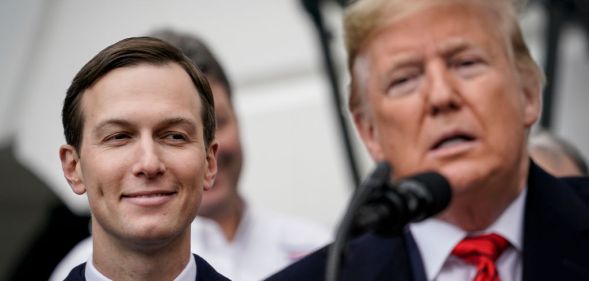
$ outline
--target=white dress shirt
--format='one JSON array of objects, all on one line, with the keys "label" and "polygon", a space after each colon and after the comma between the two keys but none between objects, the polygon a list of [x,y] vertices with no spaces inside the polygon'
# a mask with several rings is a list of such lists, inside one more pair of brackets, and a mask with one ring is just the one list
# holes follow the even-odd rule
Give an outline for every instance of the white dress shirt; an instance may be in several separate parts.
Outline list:
[{"label": "white dress shirt", "polygon": [[498,234],[508,240],[511,244],[495,262],[502,281],[520,281],[522,276],[523,214],[527,190],[525,188],[493,224],[483,231],[475,233],[468,233],[453,225],[438,219],[429,219],[422,222],[410,224],[410,229],[420,252],[425,269],[426,276],[428,281],[462,281],[473,280],[477,271],[475,266],[467,263],[457,257],[450,255],[453,248],[464,238],[468,235],[478,235],[492,233]]},{"label": "white dress shirt", "polygon": [[[197,272],[197,268],[195,260],[193,255],[190,255],[189,261],[183,270],[173,281],[192,281],[196,280]],[[86,264],[85,273],[85,277],[86,281],[113,281],[99,272],[95,267],[92,259],[92,255],[90,255]]]}]

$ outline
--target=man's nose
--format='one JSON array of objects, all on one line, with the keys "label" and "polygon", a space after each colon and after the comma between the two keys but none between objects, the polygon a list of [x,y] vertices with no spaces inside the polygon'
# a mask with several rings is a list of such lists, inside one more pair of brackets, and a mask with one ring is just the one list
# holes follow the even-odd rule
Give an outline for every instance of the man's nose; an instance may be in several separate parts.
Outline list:
[{"label": "man's nose", "polygon": [[140,177],[153,178],[161,175],[165,173],[166,169],[165,164],[162,160],[161,153],[160,149],[155,141],[151,139],[143,139],[138,144],[136,155],[137,159],[134,165],[133,170],[133,175]]},{"label": "man's nose", "polygon": [[426,98],[429,109],[430,115],[436,115],[457,110],[461,107],[462,103],[461,97],[456,86],[456,82],[453,78],[451,73],[447,66],[444,63],[440,62],[432,65],[429,70],[428,73],[429,86],[426,92]]}]

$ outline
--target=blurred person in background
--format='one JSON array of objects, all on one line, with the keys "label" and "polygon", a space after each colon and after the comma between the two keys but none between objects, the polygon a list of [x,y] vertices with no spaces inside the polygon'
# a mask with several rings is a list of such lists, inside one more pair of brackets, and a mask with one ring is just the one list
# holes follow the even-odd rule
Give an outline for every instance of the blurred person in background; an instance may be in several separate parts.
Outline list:
[{"label": "blurred person in background", "polygon": [[550,133],[545,131],[533,135],[530,139],[529,144],[530,157],[535,160],[538,165],[542,167],[548,172],[556,176],[588,176],[588,168],[585,159],[578,149],[569,142]]},{"label": "blurred person in background", "polygon": [[[213,188],[205,192],[198,213],[198,218],[192,223],[192,250],[208,260],[220,272],[233,280],[246,281],[257,281],[324,245],[330,241],[331,235],[327,229],[319,225],[300,219],[274,213],[268,210],[257,208],[245,202],[238,189],[243,162],[243,155],[240,137],[238,118],[233,105],[231,85],[224,70],[217,59],[203,41],[194,35],[168,30],[159,30],[149,35],[164,40],[182,50],[202,71],[209,81],[214,97],[217,123],[216,140],[220,143],[217,155],[218,171]],[[93,249],[89,238],[80,243],[63,259],[54,272],[50,280],[62,280],[68,269],[86,259]]]}]

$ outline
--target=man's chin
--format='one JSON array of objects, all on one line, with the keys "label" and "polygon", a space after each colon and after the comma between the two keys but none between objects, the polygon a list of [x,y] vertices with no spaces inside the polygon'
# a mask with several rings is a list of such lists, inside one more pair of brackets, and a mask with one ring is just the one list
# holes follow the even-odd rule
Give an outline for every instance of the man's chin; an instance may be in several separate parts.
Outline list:
[{"label": "man's chin", "polygon": [[447,178],[450,183],[453,192],[453,196],[459,196],[465,193],[469,193],[477,189],[481,185],[485,178],[488,178],[490,172],[486,172],[475,164],[470,163],[459,163],[461,164],[449,165],[444,167],[439,170],[440,173]]},{"label": "man's chin", "polygon": [[150,228],[148,229],[138,229],[134,230],[126,235],[126,240],[139,250],[149,251],[150,250],[156,250],[160,248],[164,247],[181,236],[182,232],[181,230],[169,228]]}]

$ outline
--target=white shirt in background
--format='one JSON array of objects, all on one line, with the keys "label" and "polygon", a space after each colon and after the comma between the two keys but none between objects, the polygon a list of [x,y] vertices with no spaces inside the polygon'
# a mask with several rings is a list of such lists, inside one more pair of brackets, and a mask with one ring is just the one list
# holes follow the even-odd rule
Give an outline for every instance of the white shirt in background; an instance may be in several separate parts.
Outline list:
[{"label": "white shirt in background", "polygon": [[[214,221],[201,217],[197,217],[191,226],[191,250],[206,260],[220,273],[232,280],[247,281],[259,281],[315,250],[330,242],[332,235],[325,227],[300,219],[273,213],[269,211],[248,207],[245,212],[236,234],[235,240],[231,242],[226,241],[220,228]],[[62,281],[74,267],[88,260],[92,252],[92,243],[91,238],[87,238],[74,247],[55,269],[49,281]]]}]

